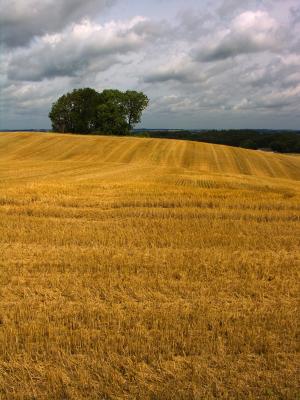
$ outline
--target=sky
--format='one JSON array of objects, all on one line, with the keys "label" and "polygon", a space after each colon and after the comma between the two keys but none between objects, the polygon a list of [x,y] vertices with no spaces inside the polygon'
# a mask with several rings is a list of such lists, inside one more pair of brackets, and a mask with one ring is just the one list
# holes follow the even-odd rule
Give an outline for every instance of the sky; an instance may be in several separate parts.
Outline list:
[{"label": "sky", "polygon": [[300,0],[76,0],[0,0],[0,129],[48,129],[51,125],[48,115],[52,103],[65,93],[79,87],[91,87],[99,91],[109,88],[144,91],[150,99],[150,104],[138,127],[153,128],[220,129],[241,128],[300,129]]}]

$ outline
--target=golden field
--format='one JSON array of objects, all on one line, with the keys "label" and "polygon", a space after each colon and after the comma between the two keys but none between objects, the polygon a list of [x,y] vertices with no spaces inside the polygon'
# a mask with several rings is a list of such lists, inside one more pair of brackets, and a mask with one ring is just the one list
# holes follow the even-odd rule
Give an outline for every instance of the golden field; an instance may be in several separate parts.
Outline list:
[{"label": "golden field", "polygon": [[36,400],[131,399],[154,400],[191,399],[299,399],[299,349],[297,344],[300,245],[300,157],[282,155],[209,144],[169,140],[28,133],[1,133],[0,138],[0,399]]}]

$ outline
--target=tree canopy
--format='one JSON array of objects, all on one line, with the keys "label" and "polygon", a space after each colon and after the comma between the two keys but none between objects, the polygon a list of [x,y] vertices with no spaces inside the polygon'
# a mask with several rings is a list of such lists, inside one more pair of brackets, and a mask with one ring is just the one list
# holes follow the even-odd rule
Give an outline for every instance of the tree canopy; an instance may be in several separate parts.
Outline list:
[{"label": "tree canopy", "polygon": [[276,152],[287,153],[300,153],[300,131],[254,130],[237,129],[235,130],[211,130],[193,131],[185,130],[171,131],[165,130],[161,131],[157,130],[145,131],[139,133],[135,133],[136,136],[170,139],[196,141],[226,145],[251,149],[268,149]]},{"label": "tree canopy", "polygon": [[100,132],[98,133],[128,135],[135,125],[141,121],[142,113],[149,104],[149,99],[143,92],[131,91],[122,92],[118,90],[109,89],[99,93],[93,89],[88,88],[82,89],[74,89],[71,93],[67,93],[62,96],[53,104],[49,114],[52,124],[53,130],[57,132],[82,133],[91,133]]}]

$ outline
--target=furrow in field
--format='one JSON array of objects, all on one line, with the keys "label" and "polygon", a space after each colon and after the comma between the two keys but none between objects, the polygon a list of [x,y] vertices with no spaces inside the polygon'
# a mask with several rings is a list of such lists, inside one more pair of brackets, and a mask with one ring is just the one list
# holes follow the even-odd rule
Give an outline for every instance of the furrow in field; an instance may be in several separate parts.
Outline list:
[{"label": "furrow in field", "polygon": [[89,136],[28,133],[1,133],[0,138],[0,163],[6,160],[25,161],[55,162],[62,161],[88,163],[112,163],[145,165],[174,169],[179,173],[179,171],[191,170],[199,172],[218,173],[226,175],[230,174],[300,180],[300,158],[293,156],[275,154],[211,144],[193,142],[158,139],[147,139],[128,137]]}]

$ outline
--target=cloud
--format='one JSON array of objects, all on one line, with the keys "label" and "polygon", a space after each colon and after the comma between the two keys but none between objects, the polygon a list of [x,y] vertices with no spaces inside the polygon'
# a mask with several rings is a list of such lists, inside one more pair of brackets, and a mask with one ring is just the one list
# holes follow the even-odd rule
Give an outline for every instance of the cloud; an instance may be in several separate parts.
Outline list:
[{"label": "cloud", "polygon": [[176,82],[180,84],[185,85],[191,90],[190,85],[197,85],[202,87],[211,83],[211,80],[216,80],[223,74],[230,69],[232,69],[232,63],[229,59],[216,64],[210,65],[211,64],[200,65],[199,62],[196,62],[184,53],[181,57],[177,56],[177,60],[173,59],[162,67],[161,67],[154,71],[144,74],[144,82],[149,83],[158,84],[170,82]]},{"label": "cloud", "polygon": [[97,12],[97,14],[113,4],[116,0],[63,0],[59,1],[53,0],[1,0],[0,5],[0,18],[1,34],[0,39],[2,43],[9,47],[25,46],[30,40],[36,36],[41,36],[46,34],[60,31],[66,26],[85,17],[92,16]]},{"label": "cloud", "polygon": [[281,40],[279,26],[276,20],[270,17],[268,13],[261,11],[251,12],[253,11],[247,11],[234,18],[230,27],[220,34],[220,39],[217,39],[217,43],[213,43],[208,46],[202,46],[194,52],[195,59],[199,61],[208,62],[223,60],[231,57],[235,57],[242,54],[247,54],[263,52],[268,50],[273,51],[277,50],[280,45]]},{"label": "cloud", "polygon": [[291,9],[292,20],[293,24],[299,24],[300,22],[300,7],[297,8],[295,7]]},{"label": "cloud", "polygon": [[[52,102],[64,93],[79,87],[93,87],[100,91],[106,88],[142,90],[151,98],[151,105],[144,118],[143,125],[149,127],[158,127],[192,128],[253,126],[299,128],[300,48],[299,0],[216,0],[212,2],[189,0],[166,0],[163,8],[158,0],[137,3],[130,0],[42,0],[0,0],[0,21],[2,38],[0,64],[0,122],[3,128],[40,128],[49,126],[48,113]],[[125,9],[127,17],[122,20],[121,15]]]},{"label": "cloud", "polygon": [[50,106],[57,96],[62,94],[65,90],[70,88],[70,82],[69,78],[57,78],[52,81],[50,86],[48,81],[40,82],[19,82],[15,83],[11,82],[7,82],[1,89],[0,104],[0,115],[5,116],[6,117],[0,118],[0,126],[5,127],[5,123],[10,120],[15,123],[20,121],[20,127],[22,127],[22,119],[25,117],[32,118],[34,115],[34,119],[39,118],[45,119]]},{"label": "cloud", "polygon": [[58,34],[48,34],[38,39],[29,47],[15,51],[10,58],[8,77],[9,79],[29,81],[37,81],[62,76],[68,76],[72,77],[77,76],[91,68],[95,72],[100,72],[121,61],[120,57],[136,50],[142,46],[149,36],[149,31],[144,32],[140,26],[147,21],[141,17],[136,17],[126,22],[112,22],[102,25],[85,20],[66,29],[62,32]]},{"label": "cloud", "polygon": [[219,7],[218,6],[217,12],[222,16],[232,15],[235,12],[242,8],[246,8],[250,6],[255,2],[252,0],[242,0],[244,1],[236,0],[223,0]]},{"label": "cloud", "polygon": [[171,62],[170,64],[163,67],[154,72],[145,75],[143,80],[147,83],[161,83],[171,81],[175,81],[186,84],[198,82],[205,81],[206,77],[205,74],[201,73],[197,65],[193,64],[190,60],[186,59],[185,61],[179,62]]},{"label": "cloud", "polygon": [[265,9],[270,10],[277,7],[281,5],[286,9],[290,4],[292,5],[298,0],[242,0],[244,1],[238,0],[222,0],[217,9],[217,13],[222,17],[231,17],[236,14],[244,10],[250,10]]},{"label": "cloud", "polygon": [[181,71],[177,71],[172,69],[168,70],[159,72],[155,72],[145,76],[144,81],[148,83],[154,83],[165,82],[174,80],[175,81],[185,82],[187,81],[189,77],[188,76],[185,72]]},{"label": "cloud", "polygon": [[285,107],[292,106],[298,107],[300,100],[300,83],[296,87],[290,88],[279,93],[275,91],[273,91],[265,96],[257,100],[257,104],[261,107],[266,108],[284,109]]},{"label": "cloud", "polygon": [[201,12],[199,10],[191,9],[182,9],[177,15],[178,24],[171,34],[179,40],[183,38],[187,40],[192,41],[201,36],[205,35],[210,34],[212,29],[214,29],[215,22],[215,18],[212,12],[209,11]]}]

